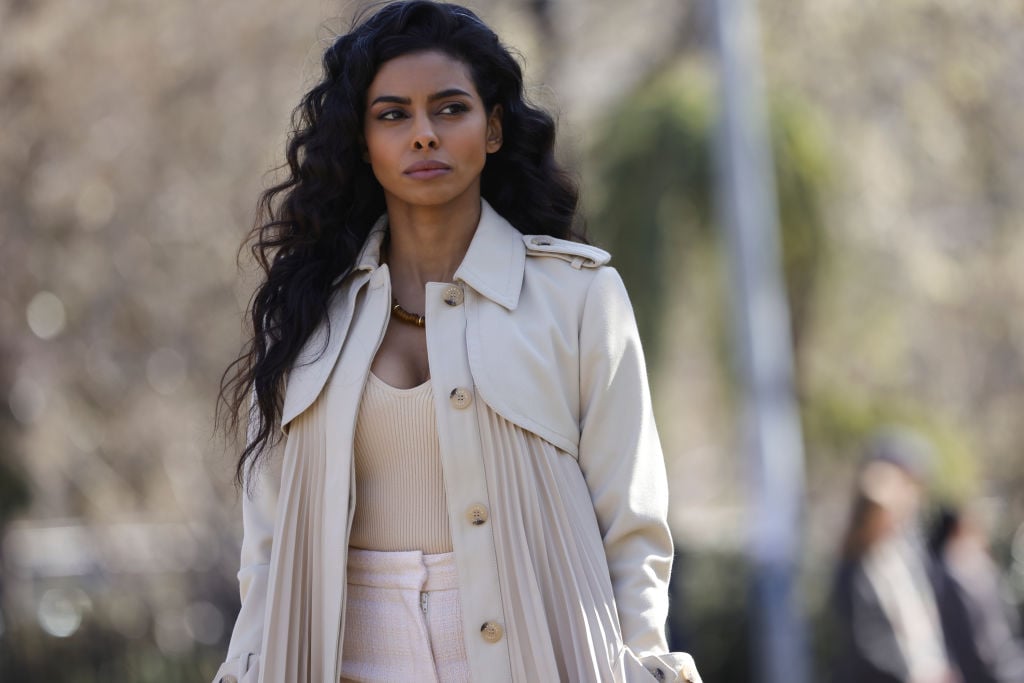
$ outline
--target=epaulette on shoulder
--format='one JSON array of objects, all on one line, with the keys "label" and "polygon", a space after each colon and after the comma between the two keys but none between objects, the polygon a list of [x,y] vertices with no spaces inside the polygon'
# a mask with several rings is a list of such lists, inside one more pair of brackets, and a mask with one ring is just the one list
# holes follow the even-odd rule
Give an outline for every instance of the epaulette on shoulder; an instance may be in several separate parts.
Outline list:
[{"label": "epaulette on shoulder", "polygon": [[583,267],[594,268],[607,264],[610,259],[610,254],[606,251],[594,246],[553,237],[546,235],[522,235],[529,256],[545,256],[558,258],[569,262],[574,268],[579,269]]}]

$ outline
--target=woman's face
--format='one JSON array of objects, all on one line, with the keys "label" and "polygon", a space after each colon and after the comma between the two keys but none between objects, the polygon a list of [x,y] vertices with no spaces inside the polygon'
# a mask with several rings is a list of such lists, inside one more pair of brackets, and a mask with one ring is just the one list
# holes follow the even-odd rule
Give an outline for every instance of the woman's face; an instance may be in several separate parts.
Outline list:
[{"label": "woman's face", "polygon": [[386,62],[381,66],[368,90],[364,128],[368,160],[386,195],[389,210],[405,207],[439,207],[464,201],[475,202],[479,199],[481,174],[488,154],[497,151],[501,145],[500,106],[488,113],[475,87],[468,68],[464,63],[443,53],[431,51],[405,55]]}]

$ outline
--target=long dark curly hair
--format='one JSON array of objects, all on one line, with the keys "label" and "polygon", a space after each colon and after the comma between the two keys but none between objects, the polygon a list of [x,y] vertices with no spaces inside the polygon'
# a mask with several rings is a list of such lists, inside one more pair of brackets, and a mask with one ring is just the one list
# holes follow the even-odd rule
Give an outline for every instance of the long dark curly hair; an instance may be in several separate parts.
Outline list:
[{"label": "long dark curly hair", "polygon": [[555,124],[551,116],[529,104],[524,97],[521,67],[495,33],[465,7],[425,0],[388,3],[368,17],[357,18],[349,32],[335,39],[323,56],[323,78],[302,99],[292,116],[292,129],[286,149],[287,178],[263,192],[258,201],[256,222],[246,242],[265,276],[250,301],[251,337],[222,376],[218,404],[218,421],[230,435],[237,432],[244,415],[250,428],[236,465],[236,477],[240,485],[269,447],[278,442],[285,378],[300,349],[325,315],[334,280],[351,268],[374,221],[386,211],[383,191],[364,159],[363,131],[367,92],[381,64],[400,56],[423,51],[440,51],[468,65],[475,86],[489,112],[501,105],[503,140],[500,150],[488,156],[481,178],[481,195],[509,222],[524,233],[585,240],[576,220],[578,190],[574,181],[554,160]]}]

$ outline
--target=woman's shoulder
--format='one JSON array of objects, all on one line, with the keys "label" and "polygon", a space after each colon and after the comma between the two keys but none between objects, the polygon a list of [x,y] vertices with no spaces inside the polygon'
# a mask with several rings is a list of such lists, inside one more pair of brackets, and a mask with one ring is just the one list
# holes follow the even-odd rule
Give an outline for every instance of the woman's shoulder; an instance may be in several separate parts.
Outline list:
[{"label": "woman's shoulder", "polygon": [[600,247],[541,234],[537,235],[525,234],[522,238],[526,251],[526,281],[543,289],[555,288],[558,300],[575,300],[582,306],[587,299],[594,297],[602,298],[608,291],[623,288],[621,277],[613,266],[609,265],[611,254]]},{"label": "woman's shoulder", "polygon": [[522,236],[528,257],[542,258],[546,257],[553,258],[569,263],[574,269],[591,268],[599,268],[607,264],[611,257],[607,251],[595,246],[541,234],[537,235],[525,234]]},{"label": "woman's shoulder", "polygon": [[587,310],[624,311],[631,308],[624,284],[617,270],[610,264],[611,254],[596,246],[548,236],[527,234],[521,236],[526,250],[523,296],[521,302],[522,314],[532,317],[536,315],[536,309],[547,311],[559,326],[570,321],[582,321]]}]

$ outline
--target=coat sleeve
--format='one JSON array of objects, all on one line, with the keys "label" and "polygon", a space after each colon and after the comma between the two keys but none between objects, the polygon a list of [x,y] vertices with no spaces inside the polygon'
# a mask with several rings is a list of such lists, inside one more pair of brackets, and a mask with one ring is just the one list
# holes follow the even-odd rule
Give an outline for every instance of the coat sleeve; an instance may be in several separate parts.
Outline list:
[{"label": "coat sleeve", "polygon": [[591,496],[602,536],[622,632],[627,671],[648,671],[656,680],[700,681],[689,655],[668,652],[664,629],[668,608],[668,584],[674,545],[667,525],[668,487],[662,451],[653,416],[644,358],[634,315],[620,276],[612,267],[599,268],[586,296],[580,329],[580,408],[581,430],[579,462]]},{"label": "coat sleeve", "polygon": [[215,675],[212,683],[255,683],[258,679],[269,571],[285,437],[262,457],[263,463],[252,472],[252,481],[247,477],[242,493],[243,536],[238,577],[241,601],[241,607],[232,632],[226,659]]}]

